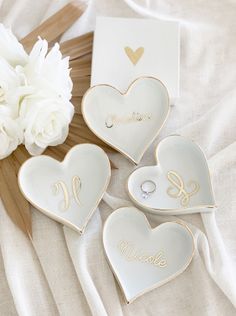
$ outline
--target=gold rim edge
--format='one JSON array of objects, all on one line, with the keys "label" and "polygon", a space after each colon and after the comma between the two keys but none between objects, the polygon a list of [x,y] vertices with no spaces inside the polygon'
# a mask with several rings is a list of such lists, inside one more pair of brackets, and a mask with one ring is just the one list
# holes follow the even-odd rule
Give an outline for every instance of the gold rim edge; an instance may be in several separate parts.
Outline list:
[{"label": "gold rim edge", "polygon": [[[107,144],[123,155],[136,165],[140,162],[144,154],[148,148],[159,134],[161,130],[166,122],[169,116],[170,112],[170,98],[168,90],[164,83],[159,79],[155,77],[151,76],[140,76],[131,82],[125,92],[122,92],[113,86],[108,84],[98,84],[91,87],[87,90],[83,96],[81,103],[81,109],[82,115],[86,124],[91,131],[100,139],[105,143]],[[119,149],[111,143],[98,135],[98,133],[90,126],[85,114],[85,104],[84,106],[85,101],[84,101],[88,93],[93,89],[99,86],[104,86],[109,87],[117,91],[120,95],[124,96],[128,94],[132,87],[138,80],[142,80],[143,79],[153,79],[157,81],[162,84],[166,91],[167,100],[168,102],[167,107],[167,111],[166,116],[163,122],[157,132],[151,140],[147,145],[142,152],[140,156],[137,160],[132,158],[130,155],[123,151],[124,150]]]},{"label": "gold rim edge", "polygon": [[[174,213],[178,212],[179,214],[186,213],[187,215],[186,211],[192,211],[196,209],[216,209],[217,205],[216,204],[204,205],[198,205],[190,207],[182,208],[175,208],[171,209],[163,208],[155,208],[149,207],[144,205],[138,201],[136,199],[133,195],[129,190],[129,185],[128,187],[129,180],[135,171],[144,167],[148,167],[149,166],[143,166],[138,168],[137,168],[131,172],[126,181],[126,190],[129,196],[134,203],[140,207],[148,211],[151,211],[153,214],[158,212],[162,213],[163,212],[173,212],[173,214],[170,213],[169,215],[174,215]],[[165,137],[158,143],[155,150],[154,149],[155,155],[156,165],[152,165],[149,167],[153,166],[159,166],[160,164],[158,158],[158,151],[161,144],[163,142],[168,138],[175,136],[183,138],[186,140],[191,141],[198,149],[201,153],[205,159],[206,166],[210,188],[211,193],[214,201],[215,201],[215,197],[212,185],[209,167],[208,165],[206,156],[200,146],[191,139],[188,138],[179,134],[173,134]],[[214,210],[209,210],[211,211],[205,211],[204,213],[210,212]],[[197,211],[192,213],[200,213],[196,210]]]},{"label": "gold rim edge", "polygon": [[72,150],[77,146],[91,145],[97,147],[102,151],[106,158],[108,163],[109,171],[108,177],[104,187],[103,188],[102,193],[103,191],[101,198],[100,198],[96,201],[96,205],[90,210],[89,215],[85,218],[84,223],[81,228],[73,224],[65,219],[60,217],[60,216],[53,215],[49,210],[45,209],[42,208],[38,206],[26,196],[21,186],[20,181],[20,174],[23,167],[28,161],[35,158],[35,157],[31,157],[24,162],[20,167],[18,173],[18,185],[21,193],[28,202],[34,207],[38,210],[45,214],[47,216],[60,223],[61,224],[71,228],[75,231],[79,233],[81,235],[83,234],[90,220],[94,214],[104,195],[107,189],[110,182],[111,176],[111,168],[110,161],[106,153],[102,148],[95,144],[89,143],[85,143],[81,144],[78,144],[74,146],[67,152],[62,161],[55,159],[48,155],[40,155],[36,157],[42,157],[43,156],[51,159],[63,165],[70,155]]},{"label": "gold rim edge", "polygon": [[[162,223],[157,226],[153,228],[151,226],[145,214],[134,206],[129,206],[131,207],[122,207],[115,210],[111,213],[105,221],[103,228],[102,240],[103,244],[104,251],[109,265],[114,275],[116,280],[120,287],[121,291],[122,294],[125,300],[126,304],[130,304],[143,295],[148,293],[158,288],[174,279],[184,272],[190,264],[191,263],[195,253],[196,249],[195,241],[194,236],[191,230],[188,225],[183,222],[185,221],[179,220],[166,222]],[[187,230],[191,237],[192,241],[192,252],[190,257],[188,261],[184,267],[178,271],[172,276],[161,282],[141,292],[130,300],[127,299],[125,292],[122,285],[121,284],[109,258],[107,254],[106,249],[104,243],[104,231],[110,216],[115,212],[120,210],[123,209],[127,209],[129,208],[133,208],[141,214],[144,218],[150,230],[153,231],[159,227],[159,226],[164,225],[170,223],[174,223],[178,224],[182,226]]]}]

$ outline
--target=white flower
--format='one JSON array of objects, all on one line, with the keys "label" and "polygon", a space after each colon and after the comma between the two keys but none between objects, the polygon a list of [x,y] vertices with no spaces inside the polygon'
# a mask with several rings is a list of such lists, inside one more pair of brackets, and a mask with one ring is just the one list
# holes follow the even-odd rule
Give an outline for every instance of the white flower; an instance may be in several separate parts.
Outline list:
[{"label": "white flower", "polygon": [[32,88],[26,84],[26,79],[23,73],[21,73],[17,70],[18,68],[15,69],[10,65],[2,58],[0,56],[0,107],[4,105],[8,107],[10,114],[13,118],[17,118],[19,110],[20,102],[25,95],[32,93]]},{"label": "white flower", "polygon": [[34,46],[29,56],[29,61],[25,68],[25,73],[27,77],[28,83],[30,85],[37,87],[38,92],[47,96],[59,97],[66,100],[70,100],[73,85],[70,76],[69,61],[68,57],[62,59],[62,55],[59,49],[59,45],[55,44],[53,48],[48,52],[48,44],[46,40],[39,39]]},{"label": "white flower", "polygon": [[74,107],[69,101],[65,102],[61,102],[59,98],[42,98],[31,96],[32,97],[27,97],[22,101],[20,113],[21,124],[24,132],[24,140],[25,146],[31,155],[36,155],[40,154],[49,146],[55,146],[60,144],[64,142],[67,137],[70,123],[74,113]]},{"label": "white flower", "polygon": [[1,108],[0,106],[0,159],[3,159],[10,155],[18,146],[18,145],[22,143],[23,138],[23,134],[19,124],[14,120],[10,117],[9,112],[7,108],[2,106]]},{"label": "white flower", "polygon": [[16,37],[13,34],[10,29],[8,29],[2,24],[0,24],[0,56],[6,60],[10,65],[14,67],[18,65],[25,66],[28,61],[28,56],[25,51],[23,47],[18,41]]},{"label": "white flower", "polygon": [[70,101],[72,89],[72,81],[70,77],[69,58],[62,58],[58,44],[55,44],[53,48],[48,52],[48,44],[46,40],[39,39],[35,44],[29,56],[27,55],[23,47],[12,33],[0,23],[0,160],[13,152],[19,144],[23,142],[30,154],[35,155],[40,154],[49,146],[55,146],[64,142],[68,134],[69,128],[74,112],[74,108]]}]

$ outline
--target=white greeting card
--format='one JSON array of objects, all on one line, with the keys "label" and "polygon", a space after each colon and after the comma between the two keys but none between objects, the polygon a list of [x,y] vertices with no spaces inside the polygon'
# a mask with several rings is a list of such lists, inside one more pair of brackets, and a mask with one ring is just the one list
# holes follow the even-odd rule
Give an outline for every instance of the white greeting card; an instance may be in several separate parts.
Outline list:
[{"label": "white greeting card", "polygon": [[92,69],[91,86],[99,84],[108,84],[114,86],[122,92],[125,92],[132,81],[141,76],[152,76],[161,80],[167,87],[172,103],[179,95],[179,36],[179,22],[164,21],[149,19],[139,19],[104,17],[97,17],[94,39]]}]

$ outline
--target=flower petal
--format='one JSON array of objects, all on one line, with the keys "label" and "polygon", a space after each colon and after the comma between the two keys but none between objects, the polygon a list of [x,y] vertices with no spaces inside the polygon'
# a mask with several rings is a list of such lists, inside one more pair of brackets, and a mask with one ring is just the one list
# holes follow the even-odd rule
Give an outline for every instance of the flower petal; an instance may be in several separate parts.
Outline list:
[{"label": "flower petal", "polygon": [[13,34],[10,29],[8,29],[2,24],[0,24],[0,56],[3,58],[10,64],[14,67],[17,65],[21,65],[24,66],[28,61],[28,56],[23,47],[19,42],[15,36]]},{"label": "flower petal", "polygon": [[23,133],[18,122],[7,115],[5,111],[1,108],[0,109],[0,159],[3,159],[10,155],[18,146],[18,145],[22,143],[23,137]]}]

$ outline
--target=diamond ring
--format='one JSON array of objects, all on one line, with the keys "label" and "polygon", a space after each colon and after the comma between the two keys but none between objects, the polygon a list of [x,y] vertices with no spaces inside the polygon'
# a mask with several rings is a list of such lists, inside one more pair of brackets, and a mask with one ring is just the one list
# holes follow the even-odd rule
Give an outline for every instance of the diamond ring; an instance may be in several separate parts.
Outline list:
[{"label": "diamond ring", "polygon": [[142,196],[145,200],[146,199],[148,198],[150,194],[154,193],[156,190],[156,183],[154,181],[150,180],[147,180],[143,182],[140,186],[142,192]]}]

